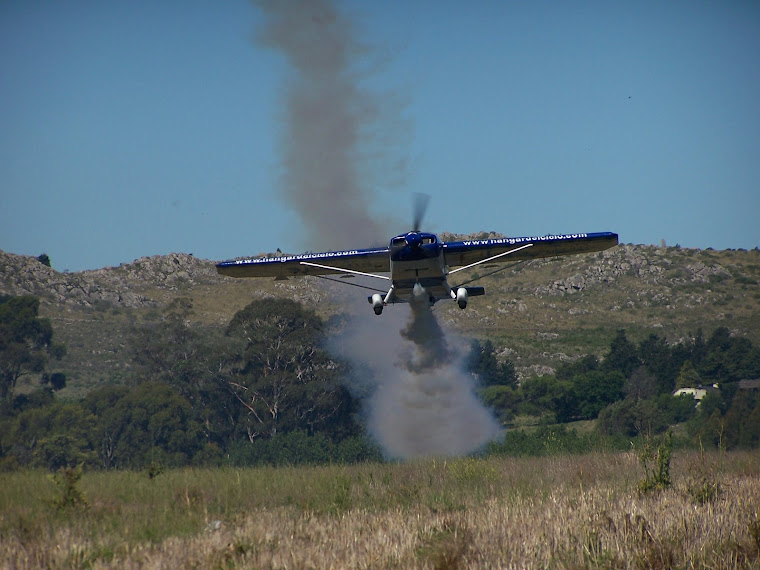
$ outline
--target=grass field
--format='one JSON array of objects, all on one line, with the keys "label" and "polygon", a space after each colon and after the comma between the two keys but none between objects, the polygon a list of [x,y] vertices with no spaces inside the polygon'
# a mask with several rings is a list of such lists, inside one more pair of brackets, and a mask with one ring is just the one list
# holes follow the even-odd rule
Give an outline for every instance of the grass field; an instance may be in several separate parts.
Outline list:
[{"label": "grass field", "polygon": [[528,568],[760,568],[760,453],[705,454],[676,451],[671,462],[672,487],[662,490],[640,492],[644,471],[636,453],[527,458],[431,460],[415,463],[286,468],[172,470],[161,473],[131,472],[88,472],[78,479],[30,471],[0,474],[0,566],[4,568]]}]

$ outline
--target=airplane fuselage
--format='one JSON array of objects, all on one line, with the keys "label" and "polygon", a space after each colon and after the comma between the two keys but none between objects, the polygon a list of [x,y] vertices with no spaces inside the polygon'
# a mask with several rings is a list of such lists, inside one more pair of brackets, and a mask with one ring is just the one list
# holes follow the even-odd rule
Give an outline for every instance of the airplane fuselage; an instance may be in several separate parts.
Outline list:
[{"label": "airplane fuselage", "polygon": [[392,288],[385,300],[386,303],[398,301],[409,302],[412,298],[416,285],[422,286],[431,304],[442,298],[451,298],[451,288],[446,280],[447,270],[442,245],[434,234],[418,232],[409,232],[406,234],[394,237],[390,244],[390,268]]}]

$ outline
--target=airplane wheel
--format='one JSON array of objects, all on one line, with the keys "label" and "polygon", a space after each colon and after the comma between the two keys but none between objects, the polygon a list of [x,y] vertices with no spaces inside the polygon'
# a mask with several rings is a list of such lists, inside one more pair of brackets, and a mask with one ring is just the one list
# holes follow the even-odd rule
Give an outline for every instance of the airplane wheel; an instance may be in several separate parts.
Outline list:
[{"label": "airplane wheel", "polygon": [[458,304],[459,308],[461,309],[465,309],[467,305],[467,302],[461,302],[461,300]]},{"label": "airplane wheel", "polygon": [[374,310],[375,314],[379,316],[380,315],[382,314],[383,308],[384,307],[375,307]]}]

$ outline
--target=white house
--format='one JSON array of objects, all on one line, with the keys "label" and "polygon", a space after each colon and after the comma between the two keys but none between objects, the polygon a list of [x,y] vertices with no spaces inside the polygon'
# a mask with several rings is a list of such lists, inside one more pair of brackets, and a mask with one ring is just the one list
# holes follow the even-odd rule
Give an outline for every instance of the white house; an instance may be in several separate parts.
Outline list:
[{"label": "white house", "polygon": [[718,390],[718,384],[713,384],[712,386],[704,387],[700,386],[696,388],[682,388],[677,390],[672,394],[675,396],[679,396],[687,394],[691,395],[697,402],[697,406],[705,396],[709,390]]},{"label": "white house", "polygon": [[703,399],[707,392],[704,388],[682,388],[677,390],[672,394],[675,396],[679,396],[689,394],[696,400],[700,401]]}]

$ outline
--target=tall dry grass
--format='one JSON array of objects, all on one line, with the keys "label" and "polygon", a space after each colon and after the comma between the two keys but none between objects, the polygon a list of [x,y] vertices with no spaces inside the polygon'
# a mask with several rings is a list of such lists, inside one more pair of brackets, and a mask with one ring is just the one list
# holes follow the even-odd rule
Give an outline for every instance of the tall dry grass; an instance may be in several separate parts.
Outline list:
[{"label": "tall dry grass", "polygon": [[760,455],[756,453],[707,454],[681,452],[674,454],[671,471],[673,487],[642,494],[638,489],[644,472],[635,453],[537,458],[432,460],[412,463],[273,469],[194,469],[169,471],[150,480],[144,472],[85,473],[77,486],[87,503],[61,508],[60,486],[40,472],[0,474],[0,566],[14,568],[180,568],[587,568],[760,568]]}]

